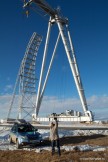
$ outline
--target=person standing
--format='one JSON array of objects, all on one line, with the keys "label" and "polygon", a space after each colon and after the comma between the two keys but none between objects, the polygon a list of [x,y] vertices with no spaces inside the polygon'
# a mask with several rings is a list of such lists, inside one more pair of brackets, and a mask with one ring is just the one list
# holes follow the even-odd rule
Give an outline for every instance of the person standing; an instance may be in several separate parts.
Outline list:
[{"label": "person standing", "polygon": [[57,118],[54,118],[55,122],[51,122],[50,129],[50,136],[52,151],[52,156],[54,154],[55,150],[55,145],[57,148],[59,157],[61,154],[59,140],[58,127],[58,123]]}]

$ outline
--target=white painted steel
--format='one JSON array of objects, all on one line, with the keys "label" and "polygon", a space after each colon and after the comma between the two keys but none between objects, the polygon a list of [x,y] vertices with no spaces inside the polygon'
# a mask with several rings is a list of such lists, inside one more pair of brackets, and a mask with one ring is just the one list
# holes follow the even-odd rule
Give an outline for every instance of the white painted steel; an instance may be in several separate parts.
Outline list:
[{"label": "white painted steel", "polygon": [[43,86],[40,96],[39,101],[38,110],[37,114],[38,114],[42,100],[46,86],[48,79],[51,69],[54,59],[56,52],[57,48],[60,38],[60,33],[59,33],[55,46],[52,56],[51,60],[50,61],[50,62],[46,76]]},{"label": "white painted steel", "polygon": [[[72,42],[72,41],[69,30],[68,25],[66,25],[68,36],[70,44],[72,54],[73,58],[74,65],[77,79],[78,84],[79,82],[78,87],[78,91],[80,95],[81,93],[80,98],[81,99],[84,112],[85,112],[89,109],[88,108],[85,96],[83,87],[82,82],[81,80],[79,71],[76,59],[74,49]],[[71,61],[72,63],[72,60]]]},{"label": "white painted steel", "polygon": [[[89,117],[87,116],[79,116],[81,117],[77,116],[68,117],[62,116],[63,117],[59,116],[57,118],[58,121],[65,122],[72,122],[70,121],[77,122],[90,122],[91,121]],[[54,121],[54,117],[36,117],[36,121],[41,122],[47,122]],[[35,120],[34,119],[34,121],[35,121]]]},{"label": "white painted steel", "polygon": [[[13,108],[16,106],[14,101],[16,95],[19,99],[19,103],[16,108],[18,107],[18,114],[16,112],[13,117],[14,118],[19,118],[19,119],[27,117],[28,115],[31,116],[31,111],[33,114],[33,111],[35,107],[35,103],[33,101],[34,95],[36,95],[36,81],[35,70],[36,58],[39,47],[42,40],[42,37],[36,33],[34,31],[26,49],[26,51],[23,59],[20,66],[16,82],[12,99],[9,109],[7,119],[10,118],[12,118],[12,116],[10,117],[12,111],[12,107]],[[19,95],[17,91],[17,90],[19,90]],[[22,115],[23,112],[23,117]],[[15,115],[17,114],[17,116]]]},{"label": "white painted steel", "polygon": [[[56,16],[56,21],[61,35],[64,46],[67,56],[70,66],[74,79],[78,92],[81,102],[84,112],[87,112],[88,108],[87,107],[86,99],[85,97],[83,88],[80,77],[80,73],[79,73],[77,64],[73,48],[72,43],[70,36],[69,29],[68,32],[68,36],[70,37],[66,37],[64,33],[64,25],[60,20],[58,16]],[[69,46],[67,40],[69,40],[71,48],[71,51],[68,46]],[[87,116],[90,114],[85,113],[86,116],[87,114]],[[71,55],[73,55],[73,60],[71,56]],[[90,115],[89,118],[91,118],[91,117]],[[93,119],[89,119],[91,120]]]},{"label": "white painted steel", "polygon": [[36,102],[36,109],[35,110],[36,116],[38,116],[39,108],[40,102],[39,104],[41,91],[43,77],[44,73],[44,69],[47,55],[49,41],[51,29],[52,24],[51,23],[51,17],[50,17],[48,25],[48,27],[46,39],[44,51],[42,64],[41,69],[39,82],[37,95]]},{"label": "white painted steel", "polygon": [[[48,29],[46,41],[44,53],[42,64],[41,72],[40,77],[38,91],[36,102],[36,116],[38,116],[38,114],[41,102],[40,103],[38,102],[42,100],[40,98],[42,93],[43,96],[43,92],[41,92],[41,90],[43,75],[44,69],[46,57],[48,46],[49,39],[50,33],[50,28],[51,24],[50,21],[51,21],[58,24],[57,25],[59,29],[60,34],[63,42],[66,53],[70,66],[74,79],[76,86],[81,102],[86,118],[87,116],[91,122],[93,120],[93,116],[91,111],[88,111],[87,103],[86,100],[83,87],[82,84],[79,71],[78,69],[78,65],[77,64],[76,59],[72,42],[70,35],[70,33],[68,27],[68,20],[60,15],[58,11],[50,7],[48,3],[45,2],[47,1],[37,0],[32,0],[35,4],[43,10],[49,15],[50,15],[50,19]],[[27,5],[29,4],[30,6],[31,1],[29,1],[28,0]],[[69,36],[66,36],[67,35]],[[46,85],[45,86],[46,88]]]}]

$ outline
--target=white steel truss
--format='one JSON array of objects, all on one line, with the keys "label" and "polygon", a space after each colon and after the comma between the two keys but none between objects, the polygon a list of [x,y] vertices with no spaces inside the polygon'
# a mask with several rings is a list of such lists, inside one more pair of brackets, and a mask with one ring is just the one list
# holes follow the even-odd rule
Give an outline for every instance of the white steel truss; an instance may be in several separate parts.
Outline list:
[{"label": "white steel truss", "polygon": [[[50,16],[49,22],[48,24],[48,28],[45,45],[41,70],[40,76],[38,89],[36,102],[36,106],[35,113],[37,118],[39,111],[43,96],[46,86],[48,78],[51,68],[54,58],[55,54],[58,44],[60,37],[61,37],[69,63],[73,76],[76,86],[81,102],[82,106],[85,116],[89,116],[91,122],[93,120],[93,116],[91,111],[88,110],[88,106],[86,100],[82,83],[77,63],[73,46],[72,41],[69,30],[68,25],[68,19],[61,16],[58,10],[53,9],[45,0],[29,0],[25,2],[23,7],[25,8],[29,6],[34,4],[38,6],[41,9],[48,15]],[[44,71],[46,59],[47,58],[48,46],[50,38],[51,28],[53,24],[55,24],[57,25],[59,30],[59,34],[55,46],[49,66],[48,71],[45,78],[44,83],[43,80]],[[43,87],[42,84],[42,82],[43,83]]]},{"label": "white steel truss", "polygon": [[23,59],[21,63],[21,64],[17,78],[16,82],[12,99],[9,110],[7,119],[8,118],[10,118],[12,109],[15,105],[15,99],[17,92],[18,94],[17,90],[18,88],[19,94],[17,96],[19,97],[18,102],[18,109],[20,109],[16,112],[18,112],[17,118],[21,119],[22,118],[27,118],[29,115],[29,118],[35,109],[35,105],[36,89],[36,80],[35,70],[37,53],[41,42],[42,41],[42,37],[36,33],[34,32],[29,42]]}]

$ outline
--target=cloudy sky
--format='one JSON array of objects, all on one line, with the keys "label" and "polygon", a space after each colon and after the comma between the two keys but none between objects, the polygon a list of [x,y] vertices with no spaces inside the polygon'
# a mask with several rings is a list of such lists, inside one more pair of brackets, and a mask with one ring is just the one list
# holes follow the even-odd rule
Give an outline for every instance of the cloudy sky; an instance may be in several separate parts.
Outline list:
[{"label": "cloudy sky", "polygon": [[[103,116],[108,117],[108,71],[107,73],[108,65],[108,0],[71,0],[71,5],[69,0],[66,1],[62,0],[47,0],[49,4],[55,8],[59,6],[64,17],[68,17],[69,21],[70,29],[79,68],[82,80],[89,109],[96,113],[94,114],[101,117]],[[31,10],[28,19],[25,15],[22,6],[23,5],[21,0],[11,0],[10,4],[5,1],[0,2],[0,108],[1,112],[0,117],[2,117],[2,114],[7,112],[10,103],[13,90],[16,78],[21,61],[24,55],[27,44],[33,32],[36,32],[44,37],[38,53],[36,65],[36,74],[38,79],[42,60],[44,43],[47,30],[48,16],[44,15],[43,17],[36,13]],[[66,110],[64,109],[75,109],[82,110],[80,102],[75,85],[68,63],[62,42],[60,42],[49,79],[44,98],[40,111],[41,114],[56,112],[61,112]],[[55,25],[52,30],[47,62],[50,59],[54,46],[57,36],[58,30]],[[37,84],[38,87],[38,81]]]}]

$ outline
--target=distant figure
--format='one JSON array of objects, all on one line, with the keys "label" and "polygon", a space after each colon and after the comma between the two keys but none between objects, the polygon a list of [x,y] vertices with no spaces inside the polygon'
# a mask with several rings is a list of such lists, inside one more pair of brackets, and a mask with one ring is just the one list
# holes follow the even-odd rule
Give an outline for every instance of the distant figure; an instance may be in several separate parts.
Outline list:
[{"label": "distant figure", "polygon": [[50,137],[52,149],[52,156],[54,154],[55,150],[55,145],[57,147],[58,151],[58,155],[60,156],[61,155],[60,148],[59,140],[58,129],[58,123],[57,118],[54,118],[55,122],[51,122],[50,129]]}]

